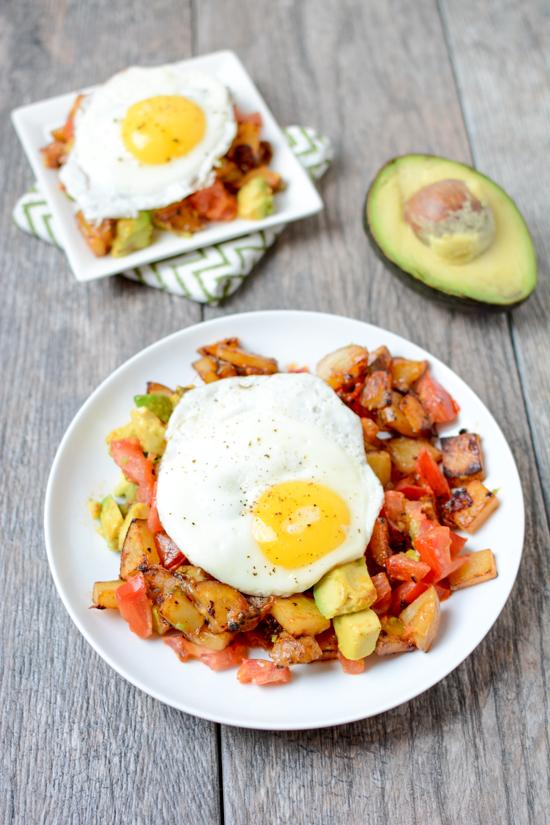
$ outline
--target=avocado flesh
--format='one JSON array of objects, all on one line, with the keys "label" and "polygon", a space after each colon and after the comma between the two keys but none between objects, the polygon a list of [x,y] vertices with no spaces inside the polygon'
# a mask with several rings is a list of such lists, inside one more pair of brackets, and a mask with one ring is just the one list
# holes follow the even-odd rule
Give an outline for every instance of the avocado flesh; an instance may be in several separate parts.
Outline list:
[{"label": "avocado flesh", "polygon": [[358,560],[347,563],[334,568],[326,574],[314,587],[314,596],[315,602],[321,614],[327,618],[360,611],[369,607],[377,600],[377,591],[369,575],[364,556]]},{"label": "avocado flesh", "polygon": [[[366,227],[376,245],[385,257],[414,285],[426,287],[443,294],[452,302],[502,309],[510,308],[526,299],[536,286],[537,276],[536,256],[530,234],[523,218],[511,198],[494,182],[467,165],[435,156],[421,155],[406,155],[390,161],[377,175],[367,195],[366,208]],[[415,193],[429,184],[448,178],[463,180],[475,197],[491,208],[495,224],[495,236],[490,248],[468,262],[452,263],[420,240],[403,216],[404,203]]]}]

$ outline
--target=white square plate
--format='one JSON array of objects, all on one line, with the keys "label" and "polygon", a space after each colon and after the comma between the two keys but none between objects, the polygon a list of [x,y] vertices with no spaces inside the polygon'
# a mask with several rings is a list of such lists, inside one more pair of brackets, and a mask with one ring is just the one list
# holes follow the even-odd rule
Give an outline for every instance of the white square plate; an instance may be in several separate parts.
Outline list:
[{"label": "white square plate", "polygon": [[59,237],[76,278],[84,281],[115,274],[121,271],[164,259],[259,230],[300,219],[318,212],[323,208],[322,200],[307,173],[291,151],[283,133],[238,57],[232,51],[222,51],[184,61],[179,64],[199,69],[220,79],[229,89],[237,105],[245,112],[259,111],[263,119],[262,136],[273,145],[273,159],[271,166],[285,179],[286,189],[275,197],[275,213],[260,221],[235,220],[228,223],[216,223],[188,238],[156,230],[154,244],[124,258],[103,257],[97,259],[88,248],[76,225],[74,215],[75,207],[59,188],[58,172],[44,167],[39,149],[51,140],[50,131],[64,123],[71,105],[77,93],[73,92],[16,109],[12,113],[13,123],[38,182],[50,205],[58,230]]}]

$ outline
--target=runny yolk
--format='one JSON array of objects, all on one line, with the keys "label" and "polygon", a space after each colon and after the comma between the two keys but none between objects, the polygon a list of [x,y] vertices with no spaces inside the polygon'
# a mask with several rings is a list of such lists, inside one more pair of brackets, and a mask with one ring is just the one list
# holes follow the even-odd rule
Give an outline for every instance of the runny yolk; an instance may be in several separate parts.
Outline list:
[{"label": "runny yolk", "polygon": [[330,488],[312,481],[289,481],[272,486],[260,496],[253,508],[253,535],[263,554],[273,564],[289,570],[313,563],[342,544],[346,537],[350,522],[350,511],[343,499]]},{"label": "runny yolk", "polygon": [[138,160],[145,164],[157,165],[167,163],[190,152],[203,139],[206,128],[206,121],[204,110],[193,101],[183,96],[165,95],[153,97],[138,101],[128,109],[121,125],[121,136],[126,149]]}]

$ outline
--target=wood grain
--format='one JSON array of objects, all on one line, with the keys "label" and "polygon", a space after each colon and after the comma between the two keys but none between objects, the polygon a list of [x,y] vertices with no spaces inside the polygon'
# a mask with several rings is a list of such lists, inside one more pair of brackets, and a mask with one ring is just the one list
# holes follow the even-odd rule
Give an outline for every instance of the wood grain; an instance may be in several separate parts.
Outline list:
[{"label": "wood grain", "polygon": [[[548,737],[549,585],[548,532],[526,409],[530,415],[541,473],[548,475],[548,427],[543,399],[548,397],[547,285],[513,317],[472,317],[440,307],[401,287],[371,253],[361,228],[362,198],[377,167],[395,153],[430,151],[476,162],[514,193],[527,215],[544,262],[546,203],[539,183],[549,153],[544,154],[544,3],[444,2],[440,17],[435,0],[339,0],[216,0],[78,4],[24,0],[0,7],[1,180],[0,257],[3,282],[0,335],[3,368],[1,465],[8,479],[2,511],[3,538],[0,740],[5,748],[0,773],[0,821],[6,825],[200,822],[243,825],[252,819],[282,825],[395,822],[410,825],[548,822],[550,761]],[[500,422],[518,461],[527,507],[525,559],[510,601],[489,636],[459,669],[422,697],[376,719],[325,731],[273,734],[222,728],[218,754],[216,726],[168,709],[128,685],[95,655],[76,631],[56,595],[47,568],[42,533],[43,492],[54,451],[70,419],[98,382],[130,355],[163,335],[213,314],[273,307],[320,309],[362,318],[407,336],[447,362],[476,390]],[[320,216],[288,228],[245,286],[221,309],[205,311],[186,301],[115,278],[84,285],[75,282],[61,253],[22,235],[11,224],[12,205],[32,177],[6,116],[11,107],[97,81],[128,64],[165,62],[220,48],[237,50],[281,123],[311,123],[334,137],[338,159],[321,185],[327,208]]]},{"label": "wood grain", "polygon": [[[202,3],[196,26],[198,51],[208,51],[233,38],[281,122],[309,122],[335,136],[339,159],[322,185],[326,208],[322,216],[288,229],[253,278],[224,311],[255,309],[266,306],[316,308],[362,318],[407,336],[446,361],[473,386],[500,421],[518,461],[529,508],[525,561],[512,599],[487,639],[464,665],[429,693],[382,717],[336,730],[295,734],[263,734],[222,729],[225,820],[232,825],[247,822],[247,810],[278,823],[360,823],[401,822],[422,823],[543,822],[548,798],[547,680],[548,646],[542,616],[548,616],[546,578],[548,572],[547,535],[540,489],[507,317],[470,317],[427,301],[400,286],[370,252],[361,229],[361,207],[367,184],[379,165],[398,152],[431,151],[469,162],[469,144],[440,17],[433,2],[356,3],[322,4],[305,0],[298,4],[228,2]],[[258,773],[248,771],[252,759],[262,766]],[[508,145],[512,167],[515,147]]]},{"label": "wood grain", "polygon": [[219,822],[219,801],[215,726],[168,709],[126,683],[93,652],[73,625],[55,591],[46,561],[42,527],[43,492],[55,449],[75,412],[98,383],[131,354],[163,335],[200,319],[198,306],[115,278],[82,285],[75,282],[62,253],[20,233],[12,224],[10,209],[33,178],[9,122],[9,110],[14,106],[92,83],[131,63],[181,59],[192,52],[189,4],[156,3],[82,4],[21,2],[2,6],[0,25],[1,176],[2,184],[1,226],[2,320],[0,327],[3,379],[0,389],[2,414],[1,465],[8,478],[2,502],[2,601],[4,616],[0,631],[3,660],[0,677],[1,701],[0,822],[10,825],[85,825],[113,823]]},{"label": "wood grain", "polygon": [[[550,68],[547,57],[550,40],[550,17],[547,0],[535,0],[522,4],[491,3],[486,13],[479,15],[479,2],[442,2],[442,8],[460,91],[463,99],[466,124],[472,138],[473,158],[479,168],[496,179],[516,201],[527,221],[536,245],[539,263],[539,286],[529,302],[511,316],[511,329],[515,355],[521,367],[521,376],[541,479],[550,480],[550,408],[544,401],[550,386],[550,363],[541,355],[548,347],[550,303],[550,241],[547,218],[549,199],[547,182],[550,178]],[[550,516],[550,485],[546,484],[546,508]]]}]

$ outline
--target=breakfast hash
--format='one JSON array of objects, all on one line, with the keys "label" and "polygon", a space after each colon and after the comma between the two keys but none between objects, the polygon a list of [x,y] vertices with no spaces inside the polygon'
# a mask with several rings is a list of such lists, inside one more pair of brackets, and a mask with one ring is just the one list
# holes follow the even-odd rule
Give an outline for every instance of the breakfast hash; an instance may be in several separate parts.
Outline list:
[{"label": "breakfast hash", "polygon": [[234,104],[226,86],[211,75],[179,65],[149,68],[133,67],[121,72],[90,93],[77,95],[63,125],[52,131],[52,141],[41,150],[45,167],[59,170],[60,186],[75,203],[77,225],[93,255],[122,257],[153,244],[155,228],[188,236],[214,222],[241,219],[262,220],[274,211],[274,194],[285,188],[281,176],[269,166],[273,153],[271,143],[262,137],[262,118],[259,112],[244,113]]},{"label": "breakfast hash", "polygon": [[[465,535],[475,533],[498,506],[497,494],[485,486],[485,461],[479,434],[465,431],[438,437],[438,426],[454,423],[460,410],[456,400],[434,379],[427,362],[394,357],[384,345],[372,351],[353,343],[323,357],[314,374],[296,364],[281,372],[277,360],[246,351],[237,337],[202,346],[193,365],[203,385],[170,387],[150,381],[144,393],[135,396],[129,421],[106,436],[110,455],[123,473],[112,494],[89,505],[108,547],[120,553],[119,579],[94,583],[92,607],[117,610],[135,634],[144,639],[160,635],[183,662],[196,658],[216,671],[236,667],[239,682],[266,685],[289,682],[293,665],[338,659],[345,673],[363,673],[368,657],[430,649],[438,634],[441,604],[457,590],[497,577],[492,549],[467,552]],[[249,658],[249,650],[262,648],[269,658]]]}]

